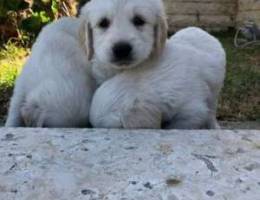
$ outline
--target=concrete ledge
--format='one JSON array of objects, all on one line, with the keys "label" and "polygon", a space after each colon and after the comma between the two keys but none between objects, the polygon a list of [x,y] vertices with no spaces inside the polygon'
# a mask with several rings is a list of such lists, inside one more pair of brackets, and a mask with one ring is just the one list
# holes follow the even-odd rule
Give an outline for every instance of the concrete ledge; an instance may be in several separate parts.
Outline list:
[{"label": "concrete ledge", "polygon": [[218,200],[260,200],[260,131],[154,131],[142,130],[138,131],[69,129],[0,129],[0,199],[7,200],[108,200],[205,200],[211,199]]}]

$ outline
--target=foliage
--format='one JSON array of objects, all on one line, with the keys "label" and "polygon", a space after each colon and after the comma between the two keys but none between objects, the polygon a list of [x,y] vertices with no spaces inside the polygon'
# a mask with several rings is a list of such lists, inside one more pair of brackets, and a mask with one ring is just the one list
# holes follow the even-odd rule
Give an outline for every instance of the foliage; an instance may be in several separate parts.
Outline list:
[{"label": "foliage", "polygon": [[0,52],[0,87],[2,88],[13,87],[15,79],[20,72],[27,56],[28,56],[29,52],[29,50],[25,48],[21,47],[17,47],[16,44],[9,42],[4,47]]},{"label": "foliage", "polygon": [[15,38],[15,40],[22,41],[28,41],[37,35],[43,26],[52,21],[62,16],[71,16],[76,14],[76,10],[77,0],[0,0],[0,27],[1,37],[2,41],[7,41],[11,38]]},{"label": "foliage", "polygon": [[12,92],[14,86],[15,80],[19,74],[30,51],[28,49],[21,47],[16,44],[9,42],[1,49],[0,50],[0,127],[1,125],[1,121],[3,121],[7,111],[8,107],[8,103],[10,99]]}]

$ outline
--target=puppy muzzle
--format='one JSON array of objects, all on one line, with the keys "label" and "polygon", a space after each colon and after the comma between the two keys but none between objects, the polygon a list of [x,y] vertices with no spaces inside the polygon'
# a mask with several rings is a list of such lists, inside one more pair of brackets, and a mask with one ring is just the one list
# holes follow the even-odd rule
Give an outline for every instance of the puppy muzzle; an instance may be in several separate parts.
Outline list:
[{"label": "puppy muzzle", "polygon": [[133,49],[132,45],[127,42],[122,41],[115,44],[112,49],[112,63],[113,63],[120,66],[123,65],[128,65],[132,63],[133,59]]}]

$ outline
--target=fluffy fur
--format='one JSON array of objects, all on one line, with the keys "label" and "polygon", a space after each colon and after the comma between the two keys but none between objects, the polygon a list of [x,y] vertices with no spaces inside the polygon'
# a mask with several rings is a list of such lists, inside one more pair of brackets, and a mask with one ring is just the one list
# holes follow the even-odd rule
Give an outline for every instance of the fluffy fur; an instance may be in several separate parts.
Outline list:
[{"label": "fluffy fur", "polygon": [[[90,121],[94,127],[103,128],[165,128],[188,129],[218,128],[216,117],[217,98],[224,82],[226,60],[224,51],[219,41],[199,28],[187,28],[177,33],[166,42],[167,26],[163,6],[161,0],[147,0],[143,1],[137,0],[93,0],[83,8],[81,17],[85,20],[82,30],[88,51],[88,58],[93,61],[92,70],[93,75],[100,85],[93,98],[90,113]],[[132,48],[132,60],[119,63],[113,62],[113,48],[119,41],[126,41]],[[146,23],[142,26],[136,27],[133,23],[134,16],[140,16]],[[109,22],[109,26],[104,29],[99,25],[105,17]]]},{"label": "fluffy fur", "polygon": [[[104,82],[104,81],[125,70],[135,68],[141,65],[149,59],[158,55],[164,47],[167,36],[167,28],[166,17],[163,5],[160,0],[147,0],[143,1],[137,0],[92,0],[83,7],[81,11],[81,17],[84,21],[81,31],[86,46],[88,50],[88,58],[92,63],[92,69],[93,75],[100,85]],[[124,42],[132,46],[131,59],[125,60],[121,60],[121,63],[116,61],[113,54],[113,47],[120,42]],[[141,17],[145,22],[145,26],[136,26],[132,23],[135,17]],[[106,29],[99,26],[103,19],[107,19],[109,22],[109,27]]]},{"label": "fluffy fur", "polygon": [[6,124],[7,127],[17,127],[21,126],[38,127],[86,127],[88,124],[88,114],[92,96],[95,88],[95,84],[90,75],[89,66],[83,46],[80,42],[79,37],[80,20],[72,18],[64,18],[48,26],[43,29],[33,47],[31,55],[17,81],[12,99]]}]

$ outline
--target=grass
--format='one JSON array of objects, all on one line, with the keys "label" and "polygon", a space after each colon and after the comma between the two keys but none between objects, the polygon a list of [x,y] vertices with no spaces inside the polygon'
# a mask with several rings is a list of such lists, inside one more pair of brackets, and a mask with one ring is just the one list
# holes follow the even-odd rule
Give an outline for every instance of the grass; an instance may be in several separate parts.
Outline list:
[{"label": "grass", "polygon": [[26,55],[27,57],[29,50],[22,47],[18,47],[13,43],[9,43],[4,46],[4,47],[0,52],[0,87],[12,87],[17,76],[20,72],[25,61]]},{"label": "grass", "polygon": [[224,47],[226,51],[227,55],[227,73],[225,82],[225,86],[223,89],[219,103],[219,109],[218,111],[219,119],[223,120],[234,121],[260,121],[260,46],[256,46],[249,48],[240,49],[234,48],[233,41],[233,34],[221,34],[217,35]]},{"label": "grass", "polygon": [[19,47],[13,43],[7,43],[0,51],[0,125],[7,111],[8,104],[14,85],[15,79],[22,69],[22,67],[29,53],[29,50],[25,48],[21,47]]},{"label": "grass", "polygon": [[[240,49],[233,48],[233,39],[234,33],[223,33],[214,35],[219,38],[223,45],[227,53],[227,74],[225,82],[225,86],[222,92],[219,103],[218,116],[219,120],[232,121],[260,121],[260,46],[252,48]],[[14,85],[14,81],[21,70],[24,63],[29,53],[29,50],[25,48],[19,47],[12,43],[8,43],[5,47],[0,50],[0,124],[6,114],[8,104],[12,91]]]}]

